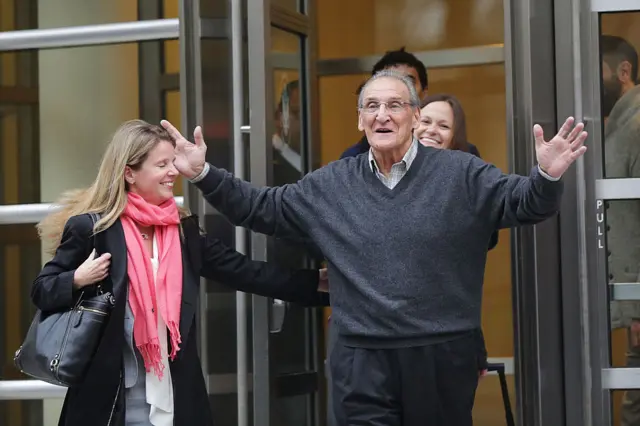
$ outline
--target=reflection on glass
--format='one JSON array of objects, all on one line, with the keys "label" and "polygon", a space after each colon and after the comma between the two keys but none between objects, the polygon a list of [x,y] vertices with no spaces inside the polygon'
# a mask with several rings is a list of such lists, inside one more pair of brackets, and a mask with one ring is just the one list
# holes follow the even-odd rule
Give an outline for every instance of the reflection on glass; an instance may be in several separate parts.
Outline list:
[{"label": "reflection on glass", "polygon": [[318,32],[318,51],[320,59],[356,57],[380,54],[404,46],[412,52],[447,49],[463,47],[502,44],[504,39],[504,16],[502,0],[444,0],[440,1],[426,0],[349,0],[348,5],[342,0],[324,0],[316,2],[317,12],[316,16]]},{"label": "reflection on glass", "polygon": [[[640,148],[637,142],[637,135],[640,128],[640,88],[636,84],[638,76],[638,46],[640,46],[640,35],[630,24],[630,17],[637,25],[640,21],[640,14],[615,13],[601,15],[601,32],[600,39],[602,88],[601,95],[602,102],[601,109],[603,115],[604,175],[608,178],[640,178]],[[639,281],[640,265],[640,200],[620,200],[605,203],[606,233],[608,257],[608,277],[610,283],[635,283]],[[640,318],[640,303],[632,301],[612,301],[611,306],[611,329],[628,328],[632,323],[634,318]],[[612,345],[613,352],[620,351],[618,347]]]},{"label": "reflection on glass", "polygon": [[[640,48],[640,13],[612,13],[599,15],[601,19],[600,50],[602,59],[601,68],[601,107],[603,127],[603,173],[606,178],[640,178],[640,145],[637,140],[640,129],[640,89],[637,85],[638,79],[638,52]],[[617,200],[604,203],[604,216],[606,232],[607,266],[609,284],[640,283],[640,200]],[[626,300],[614,300],[610,303],[611,337],[611,357],[613,367],[640,367],[640,301]],[[614,424],[631,425],[640,423],[640,391],[617,391],[612,393],[613,403]]]},{"label": "reflection on glass", "polygon": [[[300,85],[300,45],[299,36],[272,27],[273,53],[275,58],[292,58],[282,64],[274,63],[273,83],[275,104],[275,123],[272,138],[274,169],[274,186],[297,181],[302,175],[302,159],[301,155],[302,135],[301,107],[302,103]],[[285,68],[292,64],[297,64],[296,68]]]},{"label": "reflection on glass", "polygon": [[[274,116],[273,134],[271,138],[273,159],[272,168],[274,185],[281,185],[298,181],[302,176],[302,146],[305,142],[302,137],[306,123],[302,119],[302,111],[305,100],[300,81],[301,69],[300,37],[272,27],[272,53],[275,58],[286,58],[279,62],[274,60],[273,82]],[[308,366],[307,346],[309,339],[307,335],[310,329],[310,323],[307,318],[310,314],[305,308],[292,304],[288,304],[282,331],[272,335],[274,364],[278,374],[305,371]],[[309,249],[305,244],[279,239],[269,239],[271,259],[283,265],[298,268],[304,265]]]}]

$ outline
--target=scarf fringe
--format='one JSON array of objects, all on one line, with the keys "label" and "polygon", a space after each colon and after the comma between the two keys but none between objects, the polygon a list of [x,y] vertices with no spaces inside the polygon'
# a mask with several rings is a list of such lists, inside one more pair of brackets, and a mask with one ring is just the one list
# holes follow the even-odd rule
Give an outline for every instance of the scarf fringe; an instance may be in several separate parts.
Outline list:
[{"label": "scarf fringe", "polygon": [[144,361],[146,371],[149,372],[152,370],[161,380],[164,372],[164,364],[162,363],[161,350],[158,339],[154,339],[150,342],[139,346],[137,346],[139,350]]}]

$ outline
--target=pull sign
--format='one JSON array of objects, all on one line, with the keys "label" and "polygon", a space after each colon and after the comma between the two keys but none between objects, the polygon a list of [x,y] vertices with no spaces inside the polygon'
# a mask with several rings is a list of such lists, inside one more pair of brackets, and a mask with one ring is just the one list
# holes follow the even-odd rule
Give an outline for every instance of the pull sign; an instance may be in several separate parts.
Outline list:
[{"label": "pull sign", "polygon": [[604,202],[601,200],[596,200],[596,213],[597,235],[597,241],[599,249],[604,249],[604,240],[603,242],[605,225],[604,220]]}]

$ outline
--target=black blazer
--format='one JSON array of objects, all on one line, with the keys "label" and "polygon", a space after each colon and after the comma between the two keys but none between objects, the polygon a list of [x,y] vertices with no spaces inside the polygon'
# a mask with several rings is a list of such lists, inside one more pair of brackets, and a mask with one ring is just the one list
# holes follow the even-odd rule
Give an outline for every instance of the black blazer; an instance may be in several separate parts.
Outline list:
[{"label": "black blazer", "polygon": [[[42,311],[53,311],[72,307],[77,295],[72,286],[75,269],[80,266],[92,251],[94,240],[97,253],[112,253],[109,275],[102,287],[113,292],[116,303],[82,385],[68,389],[59,423],[60,426],[124,426],[124,386],[122,370],[122,357],[124,346],[124,320],[128,280],[125,236],[119,220],[106,230],[92,237],[92,221],[88,214],[71,217],[66,223],[60,244],[53,259],[46,264],[33,284],[31,294],[33,303]],[[208,397],[197,351],[195,317],[200,276],[220,282],[238,290],[308,305],[315,305],[324,295],[317,292],[318,270],[289,270],[263,262],[254,261],[222,244],[219,240],[201,234],[195,215],[182,220],[183,289],[180,321],[181,347],[175,360],[170,365],[174,391],[175,425],[211,426],[213,422]]]}]

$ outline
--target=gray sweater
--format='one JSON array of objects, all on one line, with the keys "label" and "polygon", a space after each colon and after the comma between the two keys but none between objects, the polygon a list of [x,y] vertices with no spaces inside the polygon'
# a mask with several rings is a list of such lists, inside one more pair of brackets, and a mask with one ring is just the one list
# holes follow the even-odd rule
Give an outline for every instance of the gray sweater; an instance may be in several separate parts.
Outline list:
[{"label": "gray sweater", "polygon": [[224,170],[214,168],[197,184],[208,201],[235,224],[264,234],[282,237],[309,238],[322,250],[328,261],[331,292],[332,319],[343,337],[353,345],[368,347],[394,347],[422,345],[436,339],[477,329],[480,325],[482,286],[488,243],[494,229],[537,223],[553,215],[558,210],[563,184],[544,179],[534,167],[530,177],[503,174],[495,167],[467,153],[429,148],[419,145],[417,156],[404,178],[392,189],[385,188],[367,163],[367,154],[334,162],[309,174],[297,183],[273,188],[257,188],[234,177]]}]

